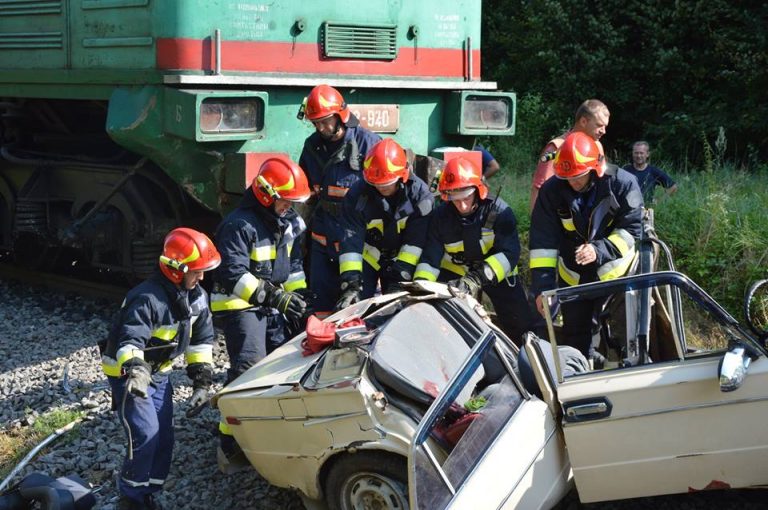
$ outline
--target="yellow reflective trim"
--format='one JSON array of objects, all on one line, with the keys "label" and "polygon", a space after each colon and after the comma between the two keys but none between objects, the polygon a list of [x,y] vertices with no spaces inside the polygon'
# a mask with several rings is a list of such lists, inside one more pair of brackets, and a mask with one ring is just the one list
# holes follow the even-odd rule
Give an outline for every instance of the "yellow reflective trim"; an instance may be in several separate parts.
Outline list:
[{"label": "yellow reflective trim", "polygon": [[444,244],[444,248],[447,253],[456,253],[463,252],[464,250],[464,246],[463,241],[459,241],[457,242]]},{"label": "yellow reflective trim", "polygon": [[272,245],[258,246],[252,248],[250,255],[251,260],[258,262],[274,260],[276,257],[276,247],[273,243]]},{"label": "yellow reflective trim", "polygon": [[144,359],[144,352],[139,348],[130,344],[119,349],[116,354],[116,360],[118,367],[121,367],[123,363],[133,358]]},{"label": "yellow reflective trim", "polygon": [[627,255],[630,251],[634,249],[635,241],[629,232],[623,229],[615,229],[607,238],[619,251],[622,257]]},{"label": "yellow reflective trim", "polygon": [[563,226],[566,231],[575,231],[576,229],[575,225],[571,216],[568,218],[561,218],[561,222]]},{"label": "yellow reflective trim", "polygon": [[182,260],[178,261],[181,263],[185,263],[185,264],[193,261],[199,258],[200,256],[196,243],[193,243],[193,249],[191,254],[187,257]]},{"label": "yellow reflective trim", "polygon": [[213,363],[212,351],[206,352],[189,352],[185,353],[185,359],[188,364],[197,363]]},{"label": "yellow reflective trim", "polygon": [[485,261],[492,269],[498,282],[502,281],[506,277],[511,274],[511,265],[505,255],[498,253],[485,259]]},{"label": "yellow reflective trim", "polygon": [[176,325],[159,327],[152,332],[151,336],[157,338],[161,340],[168,341],[172,340],[177,335],[179,325],[177,323]]},{"label": "yellow reflective trim", "polygon": [[381,254],[379,249],[365,242],[362,256],[363,260],[369,264],[376,271],[380,270],[380,262]]},{"label": "yellow reflective trim", "polygon": [[636,251],[632,250],[632,252],[621,258],[607,263],[599,267],[597,272],[600,280],[603,281],[614,279],[624,275],[630,267],[634,259],[637,255]]},{"label": "yellow reflective trim", "polygon": [[397,221],[397,233],[399,234],[405,229],[407,221],[409,217],[407,216],[403,218],[402,218]]},{"label": "yellow reflective trim", "polygon": [[219,432],[224,435],[233,436],[231,429],[227,423],[225,422],[223,416],[222,419],[219,423]]},{"label": "yellow reflective trim", "polygon": [[307,283],[303,273],[300,279],[291,280],[287,281],[283,284],[283,288],[287,291],[292,292],[301,289],[307,288]]},{"label": "yellow reflective trim", "polygon": [[481,235],[480,244],[481,250],[483,255],[487,254],[490,249],[494,246],[495,238],[495,231],[488,229],[483,229]]},{"label": "yellow reflective trim", "polygon": [[436,281],[439,274],[439,270],[425,263],[420,263],[417,267],[414,276],[414,280],[421,279],[434,282]]},{"label": "yellow reflective trim", "polygon": [[467,271],[465,266],[453,263],[450,257],[444,257],[441,263],[441,268],[451,271],[456,274],[461,276],[465,275]]},{"label": "yellow reflective trim", "polygon": [[363,267],[363,263],[362,260],[349,260],[351,261],[340,262],[340,273],[352,271],[362,271]]},{"label": "yellow reflective trim", "polygon": [[580,280],[580,275],[566,267],[561,256],[558,261],[558,273],[563,281],[567,283],[570,287],[578,284]]},{"label": "yellow reflective trim", "polygon": [[238,297],[245,301],[249,301],[251,297],[257,288],[260,282],[259,279],[249,272],[246,272],[239,278],[234,287],[232,297]]},{"label": "yellow reflective trim", "polygon": [[211,297],[211,310],[214,312],[240,310],[248,308],[252,306],[249,302],[233,295],[213,294]]},{"label": "yellow reflective trim", "polygon": [[406,246],[403,246],[398,254],[397,259],[398,260],[415,266],[418,262],[420,258],[421,254],[421,250],[419,249],[417,254],[406,249]]},{"label": "yellow reflective trim", "polygon": [[121,367],[116,360],[107,356],[102,356],[102,369],[105,374],[109,376],[117,377],[121,377]]},{"label": "yellow reflective trim", "polygon": [[383,235],[384,229],[383,219],[373,219],[367,223],[366,230],[371,230],[375,229],[380,231]]},{"label": "yellow reflective trim", "polygon": [[557,267],[557,258],[551,257],[540,257],[536,258],[531,258],[529,261],[529,269],[546,268],[553,268]]},{"label": "yellow reflective trim", "polygon": [[157,371],[158,372],[163,373],[171,371],[173,366],[173,360],[169,360],[165,362],[164,362],[158,366]]}]

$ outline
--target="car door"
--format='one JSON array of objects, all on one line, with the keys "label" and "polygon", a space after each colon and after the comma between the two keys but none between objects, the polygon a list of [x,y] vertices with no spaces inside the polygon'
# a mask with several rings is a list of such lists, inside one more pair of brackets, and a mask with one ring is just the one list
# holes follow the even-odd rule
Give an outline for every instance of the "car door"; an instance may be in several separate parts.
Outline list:
[{"label": "car door", "polygon": [[[667,326],[646,329],[645,336],[637,335],[638,321],[626,316],[620,322],[626,331],[612,333],[609,344],[629,346],[640,342],[648,353],[672,353],[636,363],[626,363],[626,359],[608,360],[607,369],[566,377],[558,365],[556,398],[562,410],[562,429],[581,502],[591,502],[684,492],[715,488],[737,488],[768,484],[768,429],[765,425],[768,406],[768,366],[765,349],[707,294],[687,278],[679,273],[665,272],[630,277],[556,291],[557,300],[561,303],[579,299],[601,299],[606,296],[624,296],[625,306],[615,306],[614,315],[642,313],[633,297],[639,289],[651,289],[649,302],[652,311],[666,308]],[[734,391],[720,391],[719,365],[728,348],[744,344],[753,357],[743,384]],[[556,343],[555,329],[550,327],[551,340]],[[654,343],[668,344],[661,348]]]},{"label": "car door", "polygon": [[[412,442],[409,457],[409,485],[411,509],[434,510],[446,508],[504,508],[549,509],[569,491],[571,477],[561,434],[547,405],[524,389],[509,363],[510,351],[501,349],[494,334],[489,333],[476,344],[462,366],[426,413]],[[490,355],[505,359],[507,373],[496,381],[482,381],[471,388],[466,388],[468,381],[478,381],[473,375]],[[473,398],[464,403],[455,400],[462,394],[472,394]]]}]

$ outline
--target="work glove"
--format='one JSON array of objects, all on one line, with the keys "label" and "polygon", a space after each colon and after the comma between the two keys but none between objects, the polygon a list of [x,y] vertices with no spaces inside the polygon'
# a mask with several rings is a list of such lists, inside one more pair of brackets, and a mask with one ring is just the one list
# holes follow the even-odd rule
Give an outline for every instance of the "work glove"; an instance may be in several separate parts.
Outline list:
[{"label": "work glove", "polygon": [[307,308],[307,304],[303,298],[298,293],[286,291],[277,286],[273,286],[267,297],[267,305],[278,310],[285,315],[288,320],[297,320],[301,318],[306,314]]},{"label": "work glove", "polygon": [[308,288],[300,288],[302,289],[297,289],[293,292],[299,295],[303,299],[306,304],[306,310],[304,314],[306,316],[312,315],[314,312],[314,304],[317,299],[317,294]]},{"label": "work glove", "polygon": [[485,282],[485,280],[481,273],[474,271],[469,271],[462,277],[448,282],[447,285],[455,288],[462,293],[469,294],[476,298]]},{"label": "work glove", "polygon": [[361,276],[356,274],[355,276],[347,277],[343,277],[340,287],[341,292],[340,297],[335,306],[336,311],[346,308],[360,301],[362,293],[362,280]]},{"label": "work glove", "polygon": [[383,294],[397,292],[403,290],[400,282],[410,282],[413,278],[413,274],[400,263],[395,262],[386,266],[383,271],[381,280],[382,286],[382,290]]},{"label": "work glove", "polygon": [[212,384],[213,372],[212,367],[210,363],[198,362],[200,363],[192,363],[187,366],[187,374],[193,383],[193,392],[191,396],[187,401],[188,408],[185,414],[189,418],[197,415],[205,408],[209,401],[208,392]]},{"label": "work glove", "polygon": [[144,398],[148,398],[148,388],[151,382],[151,366],[143,360],[138,358],[134,358],[122,366],[126,369],[127,380],[125,390],[137,397]]},{"label": "work glove", "polygon": [[297,293],[286,291],[265,279],[260,279],[259,283],[250,300],[251,304],[267,306],[276,309],[283,314],[290,320],[297,320],[304,316],[307,312],[307,304],[303,297]]}]

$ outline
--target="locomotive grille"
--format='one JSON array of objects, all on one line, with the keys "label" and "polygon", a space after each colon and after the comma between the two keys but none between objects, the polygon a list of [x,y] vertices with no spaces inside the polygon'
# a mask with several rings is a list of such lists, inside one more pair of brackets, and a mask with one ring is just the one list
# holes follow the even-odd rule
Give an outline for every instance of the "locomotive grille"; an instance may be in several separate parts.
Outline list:
[{"label": "locomotive grille", "polygon": [[397,56],[396,33],[396,25],[388,24],[367,25],[330,22],[324,22],[324,57],[388,60],[394,60]]}]

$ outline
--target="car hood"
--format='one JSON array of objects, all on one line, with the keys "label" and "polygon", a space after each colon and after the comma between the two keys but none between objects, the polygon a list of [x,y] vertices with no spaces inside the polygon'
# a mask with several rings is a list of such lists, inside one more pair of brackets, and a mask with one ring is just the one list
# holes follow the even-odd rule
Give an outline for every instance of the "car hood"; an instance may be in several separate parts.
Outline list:
[{"label": "car hood", "polygon": [[319,358],[323,355],[324,351],[304,356],[301,344],[306,335],[302,333],[274,351],[270,355],[248,370],[226,386],[217,394],[217,398],[230,393],[280,385],[290,385],[299,383],[304,375],[311,369]]}]

